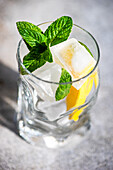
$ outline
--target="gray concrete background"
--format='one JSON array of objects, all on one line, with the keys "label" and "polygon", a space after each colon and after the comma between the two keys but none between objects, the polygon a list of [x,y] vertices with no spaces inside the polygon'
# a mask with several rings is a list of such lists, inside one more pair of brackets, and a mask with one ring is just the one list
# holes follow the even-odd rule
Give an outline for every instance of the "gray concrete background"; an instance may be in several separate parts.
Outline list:
[{"label": "gray concrete background", "polygon": [[[17,0],[0,0],[0,170],[70,170],[113,170],[113,51],[113,0],[55,0]],[[83,27],[93,34],[99,44],[101,52],[100,68],[101,72],[101,86],[97,102],[92,111],[91,117],[93,126],[91,132],[84,141],[79,144],[80,145],[54,150],[50,150],[46,148],[37,148],[28,144],[17,135],[17,131],[14,122],[14,115],[16,106],[17,90],[17,86],[16,82],[18,77],[17,70],[17,65],[15,57],[16,53],[17,44],[20,37],[16,29],[15,22],[19,20],[24,20],[32,22],[35,24],[55,19],[63,15],[68,15],[72,17],[75,23]]]}]

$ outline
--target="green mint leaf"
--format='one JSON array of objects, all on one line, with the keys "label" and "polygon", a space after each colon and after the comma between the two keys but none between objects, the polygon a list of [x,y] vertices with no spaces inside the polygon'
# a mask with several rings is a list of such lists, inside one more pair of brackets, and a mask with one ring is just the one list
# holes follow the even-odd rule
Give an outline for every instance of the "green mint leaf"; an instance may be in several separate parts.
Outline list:
[{"label": "green mint leaf", "polygon": [[54,61],[53,60],[51,52],[49,47],[47,47],[47,49],[43,54],[43,56],[44,60],[50,62],[50,63]]},{"label": "green mint leaf", "polygon": [[87,46],[83,43],[79,41],[78,41],[81,45],[85,47],[88,52],[89,52],[92,57],[93,57],[92,53],[91,52]]},{"label": "green mint leaf", "polygon": [[[67,96],[70,90],[71,86],[71,84],[60,84],[56,91],[55,97],[56,99],[56,101],[58,101],[62,99]],[[64,69],[62,67],[62,71],[59,83],[64,83],[73,81],[72,80],[71,75]]]},{"label": "green mint leaf", "polygon": [[[46,63],[46,61],[42,59],[44,58],[40,57],[40,60],[34,59],[33,60],[30,56],[29,58],[29,55],[25,57],[24,62],[23,62],[26,68],[31,72],[35,71],[36,69],[40,67]],[[22,73],[23,73],[23,72],[22,71]],[[24,74],[25,74],[25,73],[24,72]]]},{"label": "green mint leaf", "polygon": [[63,16],[61,17],[52,23],[47,29],[44,34],[48,39],[48,42],[50,45],[51,46],[55,45],[64,41],[67,40],[70,34],[73,24],[71,17],[65,16]]},{"label": "green mint leaf", "polygon": [[31,51],[24,57],[23,62],[24,66],[31,72],[32,72],[46,63],[46,62],[43,57],[43,56],[47,49],[47,46],[43,47],[45,46],[38,44],[34,47],[33,47]]},{"label": "green mint leaf", "polygon": [[[52,55],[49,49],[46,45],[45,43],[41,43],[43,44],[38,44],[34,47],[33,47],[29,53],[24,57],[23,62],[24,66],[31,72],[35,71],[36,69],[40,67],[46,63],[46,61],[51,62],[53,62],[52,57]],[[23,74],[25,74],[22,69],[21,72]]]},{"label": "green mint leaf", "polygon": [[23,39],[28,49],[31,50],[33,48]]},{"label": "green mint leaf", "polygon": [[25,41],[27,45],[28,44],[30,47],[36,46],[37,42],[38,43],[46,42],[47,40],[47,39],[44,35],[39,27],[31,23],[24,21],[19,21],[21,22],[16,22],[17,27],[20,34]]}]

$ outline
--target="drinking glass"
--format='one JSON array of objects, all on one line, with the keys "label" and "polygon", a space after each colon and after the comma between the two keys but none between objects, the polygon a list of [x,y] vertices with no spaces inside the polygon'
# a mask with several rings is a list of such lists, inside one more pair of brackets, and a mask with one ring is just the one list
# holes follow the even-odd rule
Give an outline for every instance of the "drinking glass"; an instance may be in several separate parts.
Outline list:
[{"label": "drinking glass", "polygon": [[[93,36],[87,31],[79,26],[74,24],[72,30],[71,34],[69,38],[75,38],[79,41],[86,45],[90,50],[93,56],[96,61],[95,65],[89,73],[83,77],[82,77],[66,84],[71,83],[72,85],[81,83],[82,81],[86,82],[89,78],[90,83],[85,86],[81,95],[81,101],[84,97],[84,94],[88,89],[92,81],[92,86],[90,87],[90,91],[88,91],[87,96],[84,101],[79,104],[74,106],[67,109],[67,97],[59,101],[52,100],[55,95],[53,89],[57,89],[60,83],[55,81],[54,77],[53,79],[54,81],[49,81],[48,78],[49,76],[56,77],[55,76],[54,65],[51,71],[48,69],[43,70],[43,74],[47,75],[45,80],[40,77],[28,71],[22,63],[22,58],[29,52],[22,38],[19,42],[17,50],[17,56],[16,54],[17,59],[19,72],[18,89],[18,102],[17,119],[19,132],[20,136],[24,138],[28,142],[35,145],[40,146],[44,146],[44,144],[49,147],[56,147],[61,146],[73,140],[75,144],[79,142],[86,134],[90,127],[91,122],[90,119],[91,108],[95,103],[97,96],[99,88],[100,81],[99,70],[98,66],[100,57],[99,48],[97,43]],[[42,24],[38,25],[43,31],[51,24],[51,22],[47,22]],[[21,73],[20,69],[23,69],[25,73],[23,76]],[[76,100],[76,96],[73,92],[72,98]],[[78,118],[76,118],[78,114]],[[71,96],[70,101],[71,103]]]}]

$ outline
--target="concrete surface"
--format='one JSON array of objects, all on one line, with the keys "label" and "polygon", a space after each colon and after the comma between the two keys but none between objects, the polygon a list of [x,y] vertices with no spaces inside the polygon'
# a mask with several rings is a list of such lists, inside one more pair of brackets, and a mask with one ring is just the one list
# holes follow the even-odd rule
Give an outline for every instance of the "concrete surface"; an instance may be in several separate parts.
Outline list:
[{"label": "concrete surface", "polygon": [[[71,1],[65,0],[31,0],[0,0],[0,170],[113,170],[113,55],[113,6],[113,0],[69,0]],[[17,107],[16,103],[17,93],[17,86],[16,82],[18,77],[16,59],[15,59],[17,44],[20,37],[16,29],[15,22],[19,20],[25,20],[33,22],[34,24],[55,19],[63,15],[69,15],[73,18],[74,22],[83,27],[93,34],[99,44],[101,51],[101,59],[100,63],[101,77],[101,86],[97,102],[92,111],[91,117],[93,126],[91,132],[87,138],[77,146],[68,147],[55,150],[51,150],[46,148],[37,148],[28,144],[18,136],[18,133],[14,121],[15,108]]]}]

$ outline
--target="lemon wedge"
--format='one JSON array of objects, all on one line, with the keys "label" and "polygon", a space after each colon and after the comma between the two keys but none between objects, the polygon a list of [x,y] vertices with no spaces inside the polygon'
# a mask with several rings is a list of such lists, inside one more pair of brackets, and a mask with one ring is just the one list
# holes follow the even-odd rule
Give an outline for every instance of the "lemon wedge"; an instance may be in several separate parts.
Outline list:
[{"label": "lemon wedge", "polygon": [[[98,85],[98,74],[96,70],[91,76],[87,78],[87,79],[80,89],[78,91],[75,87],[74,89],[74,86],[71,86],[70,93],[68,94],[66,99],[67,111],[74,107],[77,107],[83,105],[85,103],[86,99],[88,96],[93,86],[93,81],[96,89]],[[76,109],[70,114],[69,119],[74,119],[72,120],[76,121],[78,120],[80,115],[83,111],[84,108],[82,108],[78,110]]]}]

